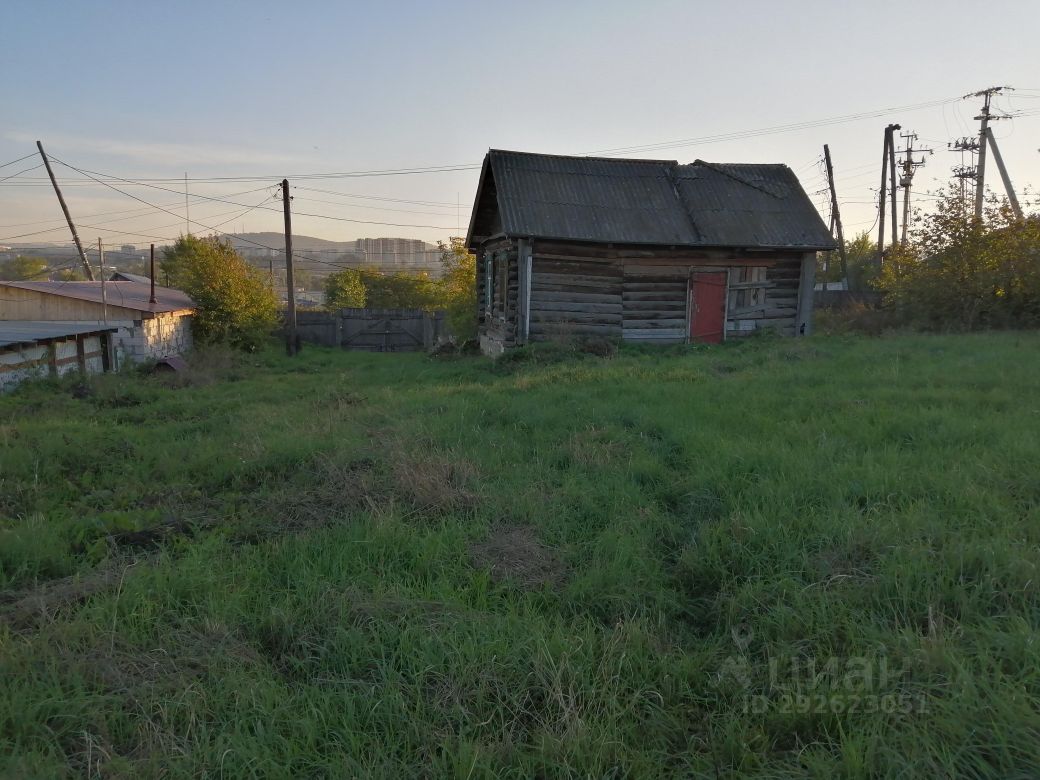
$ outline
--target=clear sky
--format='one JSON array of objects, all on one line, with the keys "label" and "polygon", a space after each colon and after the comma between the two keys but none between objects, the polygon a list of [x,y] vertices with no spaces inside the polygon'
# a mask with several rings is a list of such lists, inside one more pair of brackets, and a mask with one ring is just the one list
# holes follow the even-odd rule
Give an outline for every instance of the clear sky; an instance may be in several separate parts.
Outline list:
[{"label": "clear sky", "polygon": [[[236,181],[189,181],[191,219],[229,231],[281,230],[280,205],[260,188],[287,175],[294,182],[294,210],[337,218],[295,217],[295,232],[339,240],[390,235],[437,240],[465,230],[478,170],[304,180],[303,175],[422,167],[478,165],[488,147],[572,154],[714,136],[904,106],[933,105],[789,132],[671,145],[630,155],[687,161],[787,162],[813,194],[826,184],[817,162],[824,142],[831,147],[848,234],[872,224],[884,124],[898,122],[936,150],[914,181],[917,191],[937,190],[959,159],[945,150],[948,140],[977,131],[978,101],[955,98],[1000,83],[1020,88],[997,99],[997,109],[1026,114],[994,125],[1016,189],[1040,185],[1040,2],[885,1],[589,2],[247,2],[70,2],[6,0],[0,6],[0,164],[34,152],[37,138],[53,156],[78,168],[129,179],[151,179],[152,187],[114,182],[114,186],[173,213],[158,212],[58,164],[55,168],[85,241],[146,244],[152,237],[176,237],[184,228],[184,183],[167,178],[263,177]],[[0,243],[69,239],[61,212],[40,168],[0,182]],[[0,169],[0,180],[40,162],[31,158]],[[200,196],[224,198],[242,206],[203,200]]]}]

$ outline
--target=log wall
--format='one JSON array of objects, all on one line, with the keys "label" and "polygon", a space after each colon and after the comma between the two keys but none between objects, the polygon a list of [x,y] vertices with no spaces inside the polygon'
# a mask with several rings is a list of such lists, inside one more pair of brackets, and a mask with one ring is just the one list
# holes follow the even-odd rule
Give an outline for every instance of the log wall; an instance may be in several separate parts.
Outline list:
[{"label": "log wall", "polygon": [[[790,252],[737,253],[720,250],[695,251],[666,249],[652,250],[581,246],[535,241],[532,253],[530,303],[530,340],[543,340],[581,336],[592,336],[646,343],[684,343],[688,337],[689,276],[693,271],[719,271],[727,273],[729,284],[726,329],[727,338],[742,337],[768,327],[790,336],[798,332],[799,288],[803,254]],[[501,242],[478,257],[478,296],[481,307],[481,341],[484,351],[494,354],[521,342],[518,247],[513,242]],[[485,298],[485,258],[491,258],[493,271],[491,309]]]},{"label": "log wall", "polygon": [[[513,242],[503,241],[487,247],[478,258],[478,303],[480,307],[479,332],[482,351],[488,354],[496,354],[517,345],[518,325],[518,293],[519,285],[517,249]],[[488,298],[487,268],[489,262],[491,267],[490,302]]]}]

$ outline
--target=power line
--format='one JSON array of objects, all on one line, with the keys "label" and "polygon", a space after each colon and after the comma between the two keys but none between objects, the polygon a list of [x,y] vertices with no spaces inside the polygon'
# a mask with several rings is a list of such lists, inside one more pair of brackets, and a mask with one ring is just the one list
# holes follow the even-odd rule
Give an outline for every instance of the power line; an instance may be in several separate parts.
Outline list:
[{"label": "power line", "polygon": [[[476,163],[431,166],[395,169],[381,169],[304,174],[296,174],[292,178],[303,180],[313,180],[413,175],[464,171],[471,170],[479,170],[482,166]],[[193,183],[218,183],[259,181],[277,179],[277,174],[259,175],[198,177],[136,177],[125,180],[140,184],[151,183],[182,183],[186,181]]]},{"label": "power line", "polygon": [[[114,210],[83,215],[83,218],[88,219],[116,214],[130,214],[130,216],[108,221],[121,221],[127,219],[132,219],[142,216],[142,212],[147,212],[151,207],[141,208]],[[1,225],[0,228],[8,228],[38,225],[56,222],[63,223],[62,219],[51,219]],[[248,194],[271,188],[266,186],[228,194],[223,197],[235,197]],[[174,206],[179,205],[179,201],[175,203],[163,204],[167,206]],[[56,227],[51,230],[65,229]]]},{"label": "power line", "polygon": [[303,191],[337,195],[343,197],[364,199],[429,206],[434,206],[455,207],[456,203],[404,199],[381,196],[346,193],[330,190],[305,187],[301,187],[293,184],[292,189]]},{"label": "power line", "polygon": [[0,169],[4,168],[22,161],[36,156],[36,152],[32,152],[24,156],[0,165]]},{"label": "power line", "polygon": [[0,179],[0,183],[16,177],[24,173],[43,167],[42,162],[31,167],[5,177]]},{"label": "power line", "polygon": [[727,141],[793,131],[854,121],[882,116],[892,113],[923,109],[953,103],[961,98],[956,97],[903,106],[893,107],[815,120],[811,120],[756,129],[649,144],[598,150],[585,153],[591,155],[600,154],[609,155],[627,153],[636,153]]},{"label": "power line", "polygon": [[[99,183],[109,187],[130,197],[146,202],[124,191],[114,187],[107,182],[96,177],[101,176],[129,184],[137,184],[158,190],[180,194],[178,191],[152,184],[139,180],[133,180],[76,167],[52,156],[55,161]],[[419,228],[452,231],[453,227],[421,224],[399,223],[355,219],[330,215],[301,212],[293,212],[298,216],[304,216],[345,222],[386,226]],[[247,204],[237,203],[221,198],[199,195],[203,199],[247,208]],[[260,210],[276,211],[280,213],[280,209],[269,208]],[[189,220],[196,224],[202,224],[193,220]]]}]

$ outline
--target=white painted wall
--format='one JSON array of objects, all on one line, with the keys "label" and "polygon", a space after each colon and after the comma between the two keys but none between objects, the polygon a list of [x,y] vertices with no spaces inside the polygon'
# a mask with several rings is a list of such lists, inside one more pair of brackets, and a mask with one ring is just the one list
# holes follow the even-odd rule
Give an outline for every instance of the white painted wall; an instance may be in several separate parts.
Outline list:
[{"label": "white painted wall", "polygon": [[[0,350],[0,392],[9,390],[26,380],[50,377],[50,351],[47,345],[31,345],[33,346],[10,347]],[[78,356],[76,337],[60,341],[53,342],[54,355],[58,377],[79,370]],[[86,374],[103,373],[103,358],[99,355],[86,358]],[[84,353],[88,354],[101,351],[102,344],[100,336],[95,335],[84,338]]]}]

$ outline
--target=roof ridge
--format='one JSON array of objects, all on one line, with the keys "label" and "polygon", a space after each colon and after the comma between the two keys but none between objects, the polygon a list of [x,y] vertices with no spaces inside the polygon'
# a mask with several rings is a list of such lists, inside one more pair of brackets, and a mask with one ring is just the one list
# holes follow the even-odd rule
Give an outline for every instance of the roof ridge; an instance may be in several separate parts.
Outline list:
[{"label": "roof ridge", "polygon": [[[706,167],[720,174],[728,177],[744,185],[758,190],[780,200],[786,198],[769,188],[748,180],[729,171],[724,169],[722,165],[730,165],[725,163],[710,163],[700,159],[696,159],[693,164]],[[736,163],[732,165],[766,165],[787,168],[786,164],[766,163],[758,164],[750,163],[740,164]]]},{"label": "roof ridge", "polygon": [[520,155],[530,157],[546,157],[558,159],[590,161],[621,162],[632,163],[666,165],[678,165],[678,161],[673,159],[638,158],[618,157],[607,157],[587,155],[567,155],[489,148],[488,154],[497,154]]},{"label": "roof ridge", "polygon": [[682,211],[685,215],[693,233],[699,239],[703,239],[704,235],[694,219],[692,212],[682,194],[679,188],[676,176],[678,165],[677,163],[673,166],[665,166],[665,173],[677,201]]}]

